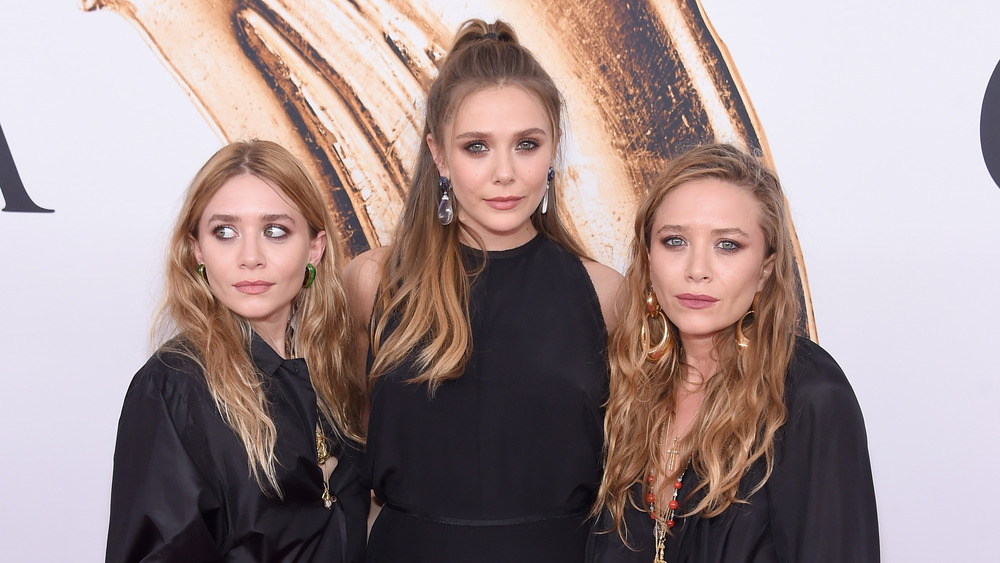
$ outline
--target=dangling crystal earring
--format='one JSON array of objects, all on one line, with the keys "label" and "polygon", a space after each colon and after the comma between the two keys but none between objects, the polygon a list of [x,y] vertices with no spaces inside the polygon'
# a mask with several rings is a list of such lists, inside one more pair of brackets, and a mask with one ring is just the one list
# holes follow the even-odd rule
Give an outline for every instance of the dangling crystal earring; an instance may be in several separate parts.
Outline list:
[{"label": "dangling crystal earring", "polygon": [[548,207],[550,185],[552,180],[554,179],[555,173],[554,169],[550,166],[547,173],[546,190],[541,203],[541,213],[546,215]]},{"label": "dangling crystal earring", "polygon": [[439,186],[441,190],[441,197],[437,212],[437,216],[442,226],[443,225],[449,225],[452,221],[454,217],[454,212],[448,193],[451,186],[448,178],[444,176],[440,176],[439,181]]}]

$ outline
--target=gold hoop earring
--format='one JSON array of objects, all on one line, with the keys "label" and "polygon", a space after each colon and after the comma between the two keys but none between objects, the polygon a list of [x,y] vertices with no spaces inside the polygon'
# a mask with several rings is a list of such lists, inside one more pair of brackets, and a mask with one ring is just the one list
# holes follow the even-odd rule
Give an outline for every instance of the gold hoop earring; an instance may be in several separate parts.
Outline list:
[{"label": "gold hoop earring", "polygon": [[749,344],[749,340],[745,335],[743,331],[743,326],[748,316],[753,315],[755,318],[759,300],[760,292],[757,292],[754,297],[750,308],[740,319],[736,324],[736,343],[738,348],[742,350],[747,348]]},{"label": "gold hoop earring", "polygon": [[[646,359],[650,362],[656,362],[664,355],[668,348],[672,346],[669,324],[666,317],[658,303],[655,293],[650,285],[647,292],[646,303],[647,314],[642,322],[640,334],[641,341],[646,352]],[[658,317],[664,326],[664,332],[659,341],[654,347],[650,347],[650,342],[649,337],[650,331],[648,327],[649,320]]]}]

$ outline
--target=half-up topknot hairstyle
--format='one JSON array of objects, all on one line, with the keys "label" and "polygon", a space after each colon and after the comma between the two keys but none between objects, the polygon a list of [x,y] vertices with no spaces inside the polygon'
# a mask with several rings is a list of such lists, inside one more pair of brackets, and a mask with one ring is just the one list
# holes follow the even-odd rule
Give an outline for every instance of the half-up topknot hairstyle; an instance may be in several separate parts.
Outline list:
[{"label": "half-up topknot hairstyle", "polygon": [[[474,18],[461,25],[428,93],[425,123],[417,160],[404,209],[396,226],[395,237],[384,271],[374,309],[370,345],[375,358],[371,373],[372,380],[403,361],[414,361],[419,376],[413,382],[427,382],[432,393],[443,381],[456,378],[462,373],[472,348],[469,324],[468,301],[470,281],[461,257],[461,235],[482,245],[477,235],[458,221],[443,227],[436,218],[440,195],[438,170],[426,141],[429,136],[443,146],[447,141],[446,129],[469,94],[488,89],[510,86],[522,88],[539,102],[548,116],[554,145],[561,139],[563,99],[553,80],[530,51],[521,44],[513,28],[502,20],[490,24]],[[582,245],[566,226],[560,204],[560,177],[558,173],[549,185],[549,213],[534,212],[530,220],[537,231],[580,257],[588,257]],[[394,316],[394,330],[388,331],[388,321]]]}]

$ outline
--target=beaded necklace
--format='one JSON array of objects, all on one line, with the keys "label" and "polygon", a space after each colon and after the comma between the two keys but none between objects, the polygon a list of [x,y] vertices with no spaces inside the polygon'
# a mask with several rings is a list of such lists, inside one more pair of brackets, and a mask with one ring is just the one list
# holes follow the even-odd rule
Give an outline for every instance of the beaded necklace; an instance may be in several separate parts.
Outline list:
[{"label": "beaded necklace", "polygon": [[681,473],[673,484],[673,490],[671,499],[667,505],[667,510],[661,513],[656,510],[655,495],[652,491],[652,486],[654,482],[654,477],[651,473],[647,478],[651,491],[646,495],[646,499],[650,516],[655,521],[654,525],[655,555],[653,563],[666,563],[664,556],[665,542],[668,530],[675,526],[674,516],[676,510],[679,506],[678,495],[681,488],[685,471]]}]

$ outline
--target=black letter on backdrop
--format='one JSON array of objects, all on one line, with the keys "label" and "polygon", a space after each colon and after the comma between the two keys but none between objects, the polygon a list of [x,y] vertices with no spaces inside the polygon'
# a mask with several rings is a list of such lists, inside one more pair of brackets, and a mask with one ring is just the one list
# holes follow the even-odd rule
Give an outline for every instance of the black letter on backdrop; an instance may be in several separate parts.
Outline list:
[{"label": "black letter on backdrop", "polygon": [[9,212],[51,213],[53,210],[43,208],[35,204],[28,195],[18,173],[2,128],[0,126],[0,190],[6,203],[2,211]]},{"label": "black letter on backdrop", "polygon": [[1000,63],[998,63],[988,84],[984,98],[981,116],[981,143],[984,160],[988,170],[996,184],[1000,187]]}]

